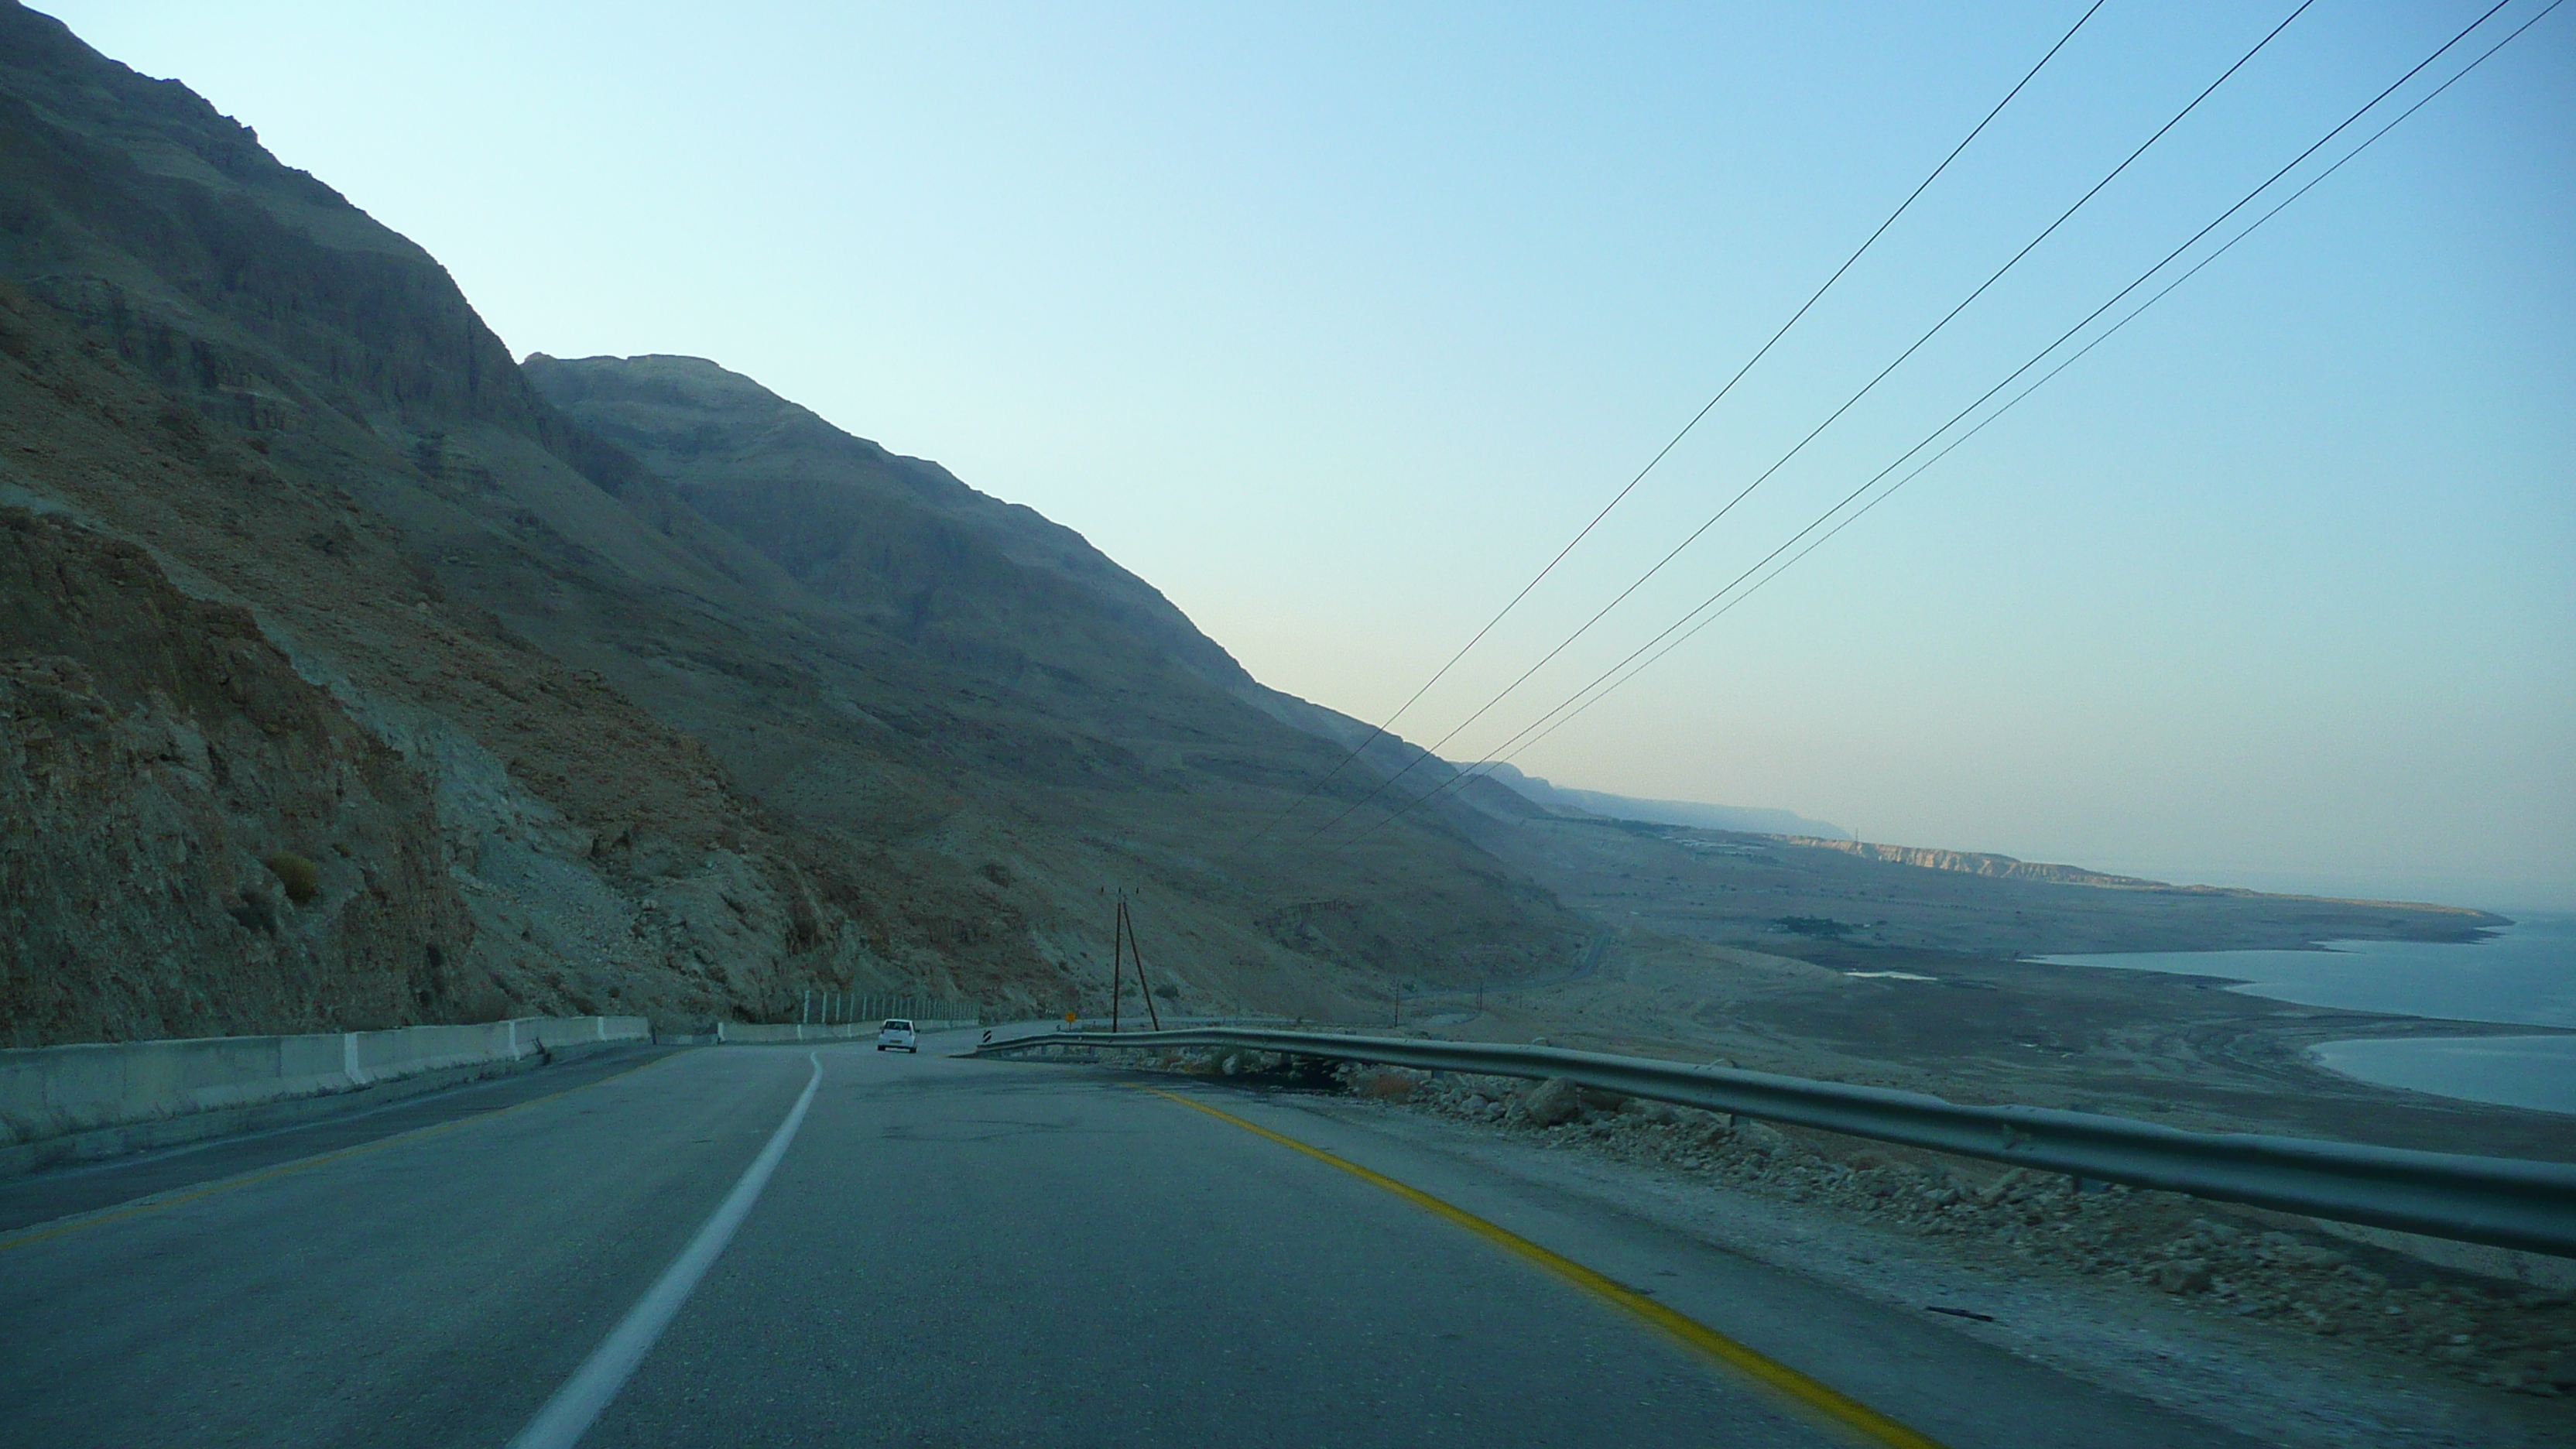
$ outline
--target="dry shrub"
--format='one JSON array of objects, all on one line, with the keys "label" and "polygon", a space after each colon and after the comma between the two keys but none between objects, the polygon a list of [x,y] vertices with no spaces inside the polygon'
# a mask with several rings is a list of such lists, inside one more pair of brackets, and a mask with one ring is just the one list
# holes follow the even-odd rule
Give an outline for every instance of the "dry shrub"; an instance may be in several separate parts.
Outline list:
[{"label": "dry shrub", "polygon": [[298,906],[310,903],[320,891],[320,875],[318,866],[308,858],[292,852],[281,851],[267,857],[264,863],[278,879],[288,899]]}]

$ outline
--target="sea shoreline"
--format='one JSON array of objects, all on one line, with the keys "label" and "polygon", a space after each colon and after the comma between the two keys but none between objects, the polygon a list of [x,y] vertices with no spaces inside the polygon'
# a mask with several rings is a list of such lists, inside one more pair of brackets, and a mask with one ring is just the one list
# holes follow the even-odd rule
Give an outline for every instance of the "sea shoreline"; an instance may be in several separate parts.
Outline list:
[{"label": "sea shoreline", "polygon": [[[2536,1045],[2576,1031],[2576,916],[2530,912],[2530,916],[2457,944],[2365,938],[2325,939],[2302,949],[2055,955],[2041,963],[2145,972],[2218,983],[2237,994],[2294,1004],[2509,1028]],[[2500,1039],[2482,1031],[2386,1044],[2371,1035],[2318,1044],[2311,1052],[2321,1069],[2390,1089],[2541,1111],[2576,1112],[2576,1053],[2535,1045],[2512,1051],[2492,1044]]]}]

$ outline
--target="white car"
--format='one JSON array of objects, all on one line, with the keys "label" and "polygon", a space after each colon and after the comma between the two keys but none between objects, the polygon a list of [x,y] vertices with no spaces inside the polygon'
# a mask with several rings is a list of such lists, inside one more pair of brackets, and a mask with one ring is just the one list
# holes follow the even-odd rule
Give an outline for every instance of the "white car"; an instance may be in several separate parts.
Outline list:
[{"label": "white car", "polygon": [[905,1019],[889,1019],[883,1022],[877,1044],[877,1050],[897,1049],[917,1054],[917,1037],[913,1022]]}]

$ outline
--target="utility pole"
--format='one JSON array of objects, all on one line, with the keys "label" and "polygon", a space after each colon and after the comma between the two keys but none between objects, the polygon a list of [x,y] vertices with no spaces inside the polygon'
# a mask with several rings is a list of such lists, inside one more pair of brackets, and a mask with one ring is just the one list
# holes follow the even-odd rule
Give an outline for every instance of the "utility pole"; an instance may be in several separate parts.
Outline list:
[{"label": "utility pole", "polygon": [[1137,939],[1131,910],[1128,921],[1128,936],[1140,987],[1148,1007],[1149,1017],[1155,1030],[1160,1031],[1159,1014],[1152,992],[1146,981],[1140,943]]},{"label": "utility pole", "polygon": [[1117,898],[1113,929],[1113,1033],[1118,1029],[1118,987],[1127,955],[1132,952],[1140,989],[1154,1029],[1160,1031],[1159,1013],[1144,971],[1140,946],[1137,942],[1126,895],[1122,889]]}]

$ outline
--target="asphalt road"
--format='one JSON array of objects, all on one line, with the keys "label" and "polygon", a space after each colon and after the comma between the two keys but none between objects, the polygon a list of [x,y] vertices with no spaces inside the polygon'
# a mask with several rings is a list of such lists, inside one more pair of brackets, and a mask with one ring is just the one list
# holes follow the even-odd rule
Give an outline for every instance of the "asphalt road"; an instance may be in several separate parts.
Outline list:
[{"label": "asphalt road", "polygon": [[[960,1033],[911,1058],[854,1046],[713,1048],[557,1069],[368,1119],[0,1187],[0,1364],[0,1445],[509,1445],[569,1385],[597,1391],[582,1445],[1681,1445],[1948,1444],[2224,1447],[2244,1440],[2008,1356],[1900,1307],[1876,1304],[1300,1107],[1295,1098],[1080,1065],[947,1059]],[[1640,1315],[1655,1305],[1793,1372],[1789,1390]],[[624,1379],[596,1366],[648,1300],[674,1311]],[[1426,1193],[1418,1200],[1155,1090],[1159,1087]],[[1818,1410],[1795,1374],[1885,1417],[1878,1437]],[[811,1085],[809,1105],[754,1199],[745,1180]],[[1593,1287],[1533,1259],[1543,1251],[1601,1275]],[[1440,1203],[1536,1245],[1516,1249]]]}]

